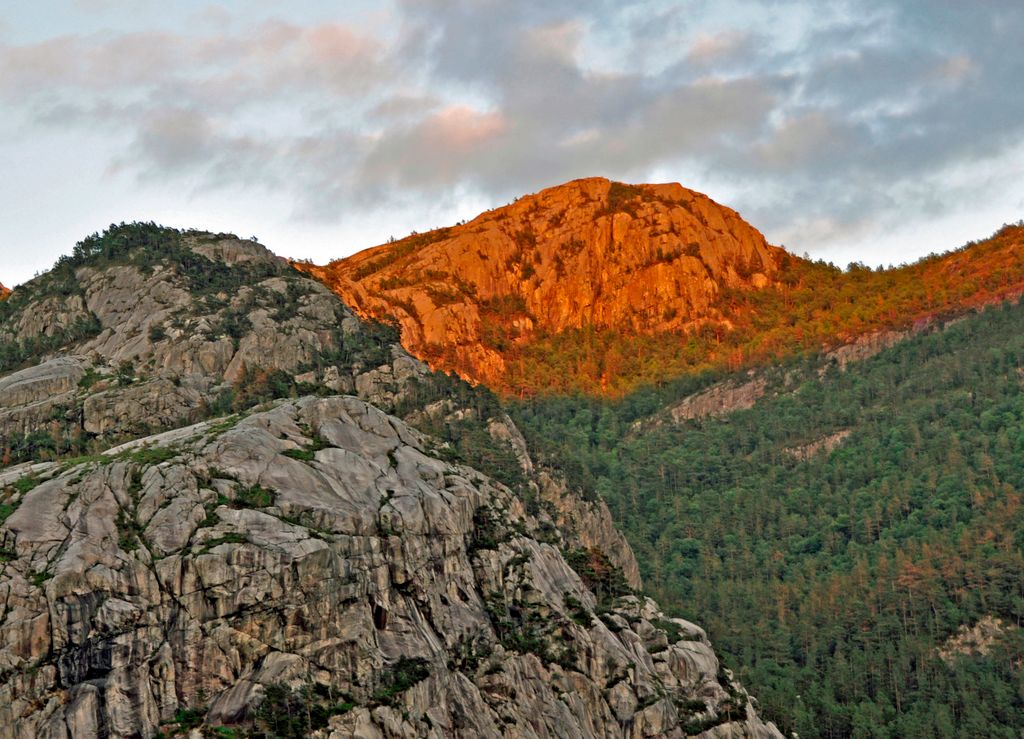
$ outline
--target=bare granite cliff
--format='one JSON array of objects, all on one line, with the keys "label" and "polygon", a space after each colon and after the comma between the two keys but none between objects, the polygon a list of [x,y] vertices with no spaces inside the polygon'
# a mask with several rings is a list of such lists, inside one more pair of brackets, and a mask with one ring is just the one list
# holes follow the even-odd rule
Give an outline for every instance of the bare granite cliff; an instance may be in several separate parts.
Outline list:
[{"label": "bare granite cliff", "polygon": [[305,691],[328,718],[317,727],[323,736],[449,737],[454,736],[778,736],[758,719],[745,693],[722,670],[702,630],[688,622],[667,618],[651,600],[631,596],[600,576],[600,555],[575,555],[574,566],[507,488],[468,467],[442,462],[431,454],[431,442],[400,421],[351,396],[289,400],[235,422],[207,422],[72,466],[42,465],[0,473],[0,483],[22,491],[8,501],[17,507],[0,529],[4,563],[0,580],[0,736],[152,736],[160,729],[175,731],[182,710],[196,711],[211,726],[236,726],[255,718],[268,695]]},{"label": "bare granite cliff", "polygon": [[522,435],[487,392],[432,372],[398,347],[394,332],[360,322],[334,295],[254,244],[229,237],[126,227],[80,245],[74,258],[16,292],[0,311],[0,572],[0,737],[304,736],[335,737],[779,737],[757,714],[755,703],[721,666],[701,628],[669,616],[641,595],[637,563],[602,502],[582,500],[559,476],[534,464]]}]

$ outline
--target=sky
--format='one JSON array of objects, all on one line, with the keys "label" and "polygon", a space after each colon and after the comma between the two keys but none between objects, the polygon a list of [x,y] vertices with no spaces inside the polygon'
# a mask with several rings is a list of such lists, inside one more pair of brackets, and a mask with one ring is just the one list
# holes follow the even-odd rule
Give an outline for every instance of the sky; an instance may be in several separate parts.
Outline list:
[{"label": "sky", "polygon": [[278,254],[322,263],[408,233],[451,224],[530,192],[587,175],[629,182],[679,182],[736,209],[774,244],[838,264],[896,265],[988,236],[1003,224],[1024,219],[1024,6],[1019,0],[750,0],[680,1],[456,0],[207,2],[200,0],[7,0],[0,5],[0,280],[12,286],[45,269],[83,237],[116,222],[137,220],[254,236]]}]

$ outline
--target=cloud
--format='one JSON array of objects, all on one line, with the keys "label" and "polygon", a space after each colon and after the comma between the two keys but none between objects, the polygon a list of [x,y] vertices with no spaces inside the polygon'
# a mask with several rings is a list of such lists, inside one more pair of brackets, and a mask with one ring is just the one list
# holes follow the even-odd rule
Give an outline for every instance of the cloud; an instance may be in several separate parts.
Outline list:
[{"label": "cloud", "polygon": [[388,64],[383,43],[339,24],[323,24],[306,27],[278,21],[264,23],[237,34],[200,34],[145,31],[58,37],[27,45],[0,45],[0,96],[18,103],[55,95],[96,100],[175,96],[179,102],[202,105],[209,109],[276,102],[314,94],[347,97],[365,93],[394,75]]},{"label": "cloud", "polygon": [[757,142],[746,155],[745,160],[733,162],[735,167],[759,167],[778,173],[790,173],[809,168],[818,169],[819,165],[848,169],[855,164],[849,161],[849,154],[862,146],[867,135],[863,129],[837,118],[834,112],[818,109],[798,110],[781,118],[762,139]]},{"label": "cloud", "polygon": [[746,54],[754,39],[753,32],[732,29],[713,34],[705,33],[698,33],[685,57],[690,64],[701,66],[706,66]]},{"label": "cloud", "polygon": [[970,56],[965,54],[958,54],[941,61],[935,70],[935,74],[941,79],[953,85],[960,85],[972,78],[976,78],[979,71],[977,66]]},{"label": "cloud", "polygon": [[448,189],[458,184],[480,161],[489,157],[508,131],[508,122],[501,113],[476,110],[466,106],[450,106],[428,116],[410,127],[391,130],[379,138],[365,159],[356,179],[379,192],[389,187],[401,189],[410,188],[424,192]]},{"label": "cloud", "polygon": [[0,42],[0,101],[24,124],[68,132],[101,130],[121,145],[111,170],[144,183],[182,182],[191,193],[226,188],[257,190],[290,200],[301,217],[338,220],[353,210],[381,212],[416,204],[449,202],[467,191],[495,202],[579,176],[598,174],[636,180],[673,170],[737,195],[732,204],[774,234],[807,239],[798,249],[863,238],[897,220],[926,219],[941,209],[966,208],[993,193],[987,186],[943,188],[948,173],[982,165],[997,174],[1020,163],[1017,142],[1024,140],[1024,97],[1014,93],[1024,75],[1024,8],[998,3],[965,4],[951,0],[872,0],[858,4],[801,0],[698,2],[684,11],[675,3],[550,0],[399,0],[387,22],[364,29],[338,23],[302,21],[280,10],[281,19],[248,24],[217,9],[185,31],[154,29],[56,36],[26,43]]},{"label": "cloud", "polygon": [[173,174],[179,171],[190,169],[198,164],[205,163],[216,157],[222,148],[209,120],[194,110],[182,109],[150,110],[140,122],[136,138],[130,150],[131,157],[124,160],[125,167],[133,160],[149,161],[156,172]]},{"label": "cloud", "polygon": [[416,120],[423,116],[428,115],[441,106],[441,99],[430,95],[398,92],[386,97],[370,109],[368,115],[372,120],[385,124],[400,121]]}]

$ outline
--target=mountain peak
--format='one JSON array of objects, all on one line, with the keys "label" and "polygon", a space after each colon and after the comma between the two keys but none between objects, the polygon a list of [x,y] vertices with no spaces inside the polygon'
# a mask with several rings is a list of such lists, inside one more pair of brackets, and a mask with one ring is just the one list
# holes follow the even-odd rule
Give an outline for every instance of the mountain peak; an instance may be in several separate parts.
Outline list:
[{"label": "mountain peak", "polygon": [[756,290],[769,286],[788,257],[734,211],[676,183],[631,185],[600,178],[584,178],[546,189],[481,215],[469,222],[394,241],[319,268],[306,266],[367,318],[395,318],[401,327],[404,345],[437,368],[455,371],[470,380],[505,389],[510,355],[540,337],[568,331],[596,330],[632,334],[696,331],[707,325],[728,329],[730,323],[716,306],[723,289]]},{"label": "mountain peak", "polygon": [[296,265],[326,283],[363,317],[398,323],[405,348],[431,365],[506,394],[579,393],[613,396],[703,370],[735,369],[794,354],[832,349],[874,332],[901,329],[1000,300],[1024,290],[1024,225],[1006,226],[989,239],[906,266],[879,272],[855,263],[845,272],[832,265],[798,258],[772,245],[735,211],[677,183],[632,185],[596,177],[576,180],[527,195],[465,223],[395,240],[321,267]]},{"label": "mountain peak", "polygon": [[[240,410],[257,394],[265,399],[316,386],[323,392],[354,393],[356,378],[392,361],[393,330],[361,323],[330,291],[257,243],[227,234],[175,230],[148,223],[119,224],[84,239],[49,271],[20,286],[0,308],[0,458],[16,462],[40,455],[32,436],[44,428],[58,451],[82,453],[162,427],[200,421],[214,414]],[[378,402],[387,383],[375,383]]]}]

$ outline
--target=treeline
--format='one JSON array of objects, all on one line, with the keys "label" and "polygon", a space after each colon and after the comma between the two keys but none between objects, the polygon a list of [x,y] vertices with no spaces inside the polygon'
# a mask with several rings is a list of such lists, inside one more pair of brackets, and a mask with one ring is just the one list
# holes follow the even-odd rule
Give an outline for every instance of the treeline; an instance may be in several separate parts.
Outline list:
[{"label": "treeline", "polygon": [[[771,719],[802,737],[1016,736],[1024,722],[1024,552],[1024,306],[995,307],[945,330],[916,337],[839,374],[834,368],[821,381],[809,367],[791,366],[805,378],[802,385],[729,417],[654,427],[633,425],[655,409],[701,385],[697,377],[615,403],[582,398],[534,400],[513,406],[513,415],[546,460],[605,498],[638,554],[647,586],[665,604],[702,623]],[[938,650],[962,628],[987,617],[1000,620],[1004,630],[985,653],[941,658]],[[795,450],[841,431],[850,432],[836,450],[801,459]]]}]

